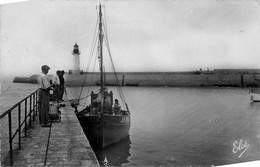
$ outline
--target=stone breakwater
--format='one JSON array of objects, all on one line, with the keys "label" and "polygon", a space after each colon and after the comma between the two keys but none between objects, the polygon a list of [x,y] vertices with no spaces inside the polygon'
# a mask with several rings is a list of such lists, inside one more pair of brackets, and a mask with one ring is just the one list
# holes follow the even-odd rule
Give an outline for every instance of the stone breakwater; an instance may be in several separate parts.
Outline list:
[{"label": "stone breakwater", "polygon": [[[116,82],[115,76],[111,73],[106,73],[105,80],[107,85],[113,85],[136,86],[158,86],[181,87],[190,87],[213,86],[240,87],[256,87],[260,86],[260,70],[216,70],[212,71],[206,71],[184,72],[133,72],[117,73],[118,82]],[[69,74],[67,73],[64,75],[66,86],[77,86],[100,85],[100,73],[95,73]],[[38,75],[34,75],[28,78],[23,78],[15,77],[13,82],[28,83],[37,83]],[[53,76],[49,75],[49,80]]]},{"label": "stone breakwater", "polygon": [[[14,83],[38,83],[38,79],[39,75],[33,75],[29,77],[15,77],[13,80]],[[51,78],[51,76],[48,77]]]}]

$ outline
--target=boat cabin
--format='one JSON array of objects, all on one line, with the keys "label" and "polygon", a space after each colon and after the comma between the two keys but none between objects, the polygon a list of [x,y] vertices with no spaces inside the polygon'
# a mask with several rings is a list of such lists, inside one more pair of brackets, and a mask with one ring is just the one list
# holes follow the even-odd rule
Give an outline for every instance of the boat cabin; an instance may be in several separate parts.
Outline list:
[{"label": "boat cabin", "polygon": [[[101,113],[101,94],[99,93],[94,93],[92,90],[91,94],[91,98],[90,113],[91,113],[95,115],[99,113],[100,111]],[[113,114],[112,110],[113,102],[113,92],[111,91],[109,92],[104,92],[104,103],[103,101],[104,110],[103,108],[104,114]]]}]

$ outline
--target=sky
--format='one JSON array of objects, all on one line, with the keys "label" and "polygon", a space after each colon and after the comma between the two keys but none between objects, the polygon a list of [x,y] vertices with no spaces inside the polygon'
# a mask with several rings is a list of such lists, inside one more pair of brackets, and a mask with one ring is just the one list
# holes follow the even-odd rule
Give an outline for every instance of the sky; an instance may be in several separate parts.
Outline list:
[{"label": "sky", "polygon": [[40,67],[45,64],[51,66],[50,75],[61,69],[67,71],[72,68],[73,55],[72,54],[73,46],[77,41],[80,51],[80,68],[85,71],[88,65],[97,19],[97,13],[96,6],[101,2],[105,7],[105,11],[110,49],[117,72],[156,71],[193,71],[201,69],[248,69],[260,69],[260,1],[232,0],[162,0],[126,0],[122,1],[116,0],[97,1],[91,0],[87,1],[79,0],[35,0],[4,4],[0,5],[0,65],[1,75],[30,76],[41,72]]}]

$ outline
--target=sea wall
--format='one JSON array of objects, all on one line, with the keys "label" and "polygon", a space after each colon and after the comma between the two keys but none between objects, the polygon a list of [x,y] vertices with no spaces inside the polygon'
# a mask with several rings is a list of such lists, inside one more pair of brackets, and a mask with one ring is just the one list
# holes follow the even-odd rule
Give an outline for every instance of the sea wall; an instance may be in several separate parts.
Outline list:
[{"label": "sea wall", "polygon": [[[29,77],[15,77],[13,80],[14,83],[28,83],[37,84],[38,83],[38,79],[39,75],[33,75]],[[47,76],[49,80],[52,79],[53,75],[49,75]]]},{"label": "sea wall", "polygon": [[15,77],[13,81],[15,83],[32,83],[29,79],[28,77]]},{"label": "sea wall", "polygon": [[[258,86],[260,85],[259,81],[254,80],[257,78],[260,78],[260,75],[252,74],[195,74],[165,73],[119,73],[118,76],[119,83],[117,84],[113,75],[110,73],[106,75],[106,81],[107,85],[115,85],[122,84],[125,86],[164,86],[185,87],[189,87],[212,86],[218,86],[241,87]],[[66,75],[65,78],[67,86],[77,86],[98,85],[100,84],[99,79],[100,76],[97,74],[88,74],[89,76],[77,74],[78,75]]]},{"label": "sea wall", "polygon": [[[115,76],[111,73],[106,73],[105,80],[107,85],[113,85],[136,86],[163,86],[186,87],[216,86],[241,87],[253,87],[260,86],[260,71],[256,70],[251,71],[245,70],[215,70],[211,72],[174,72],[134,72],[118,73],[117,78],[118,82],[116,82]],[[81,86],[96,85],[100,85],[100,74],[96,73],[70,74],[66,73],[64,76],[66,86]],[[23,78],[15,77],[13,82],[26,83],[38,83],[38,75],[34,75],[28,78]],[[50,79],[53,77],[49,74],[48,77]]]}]

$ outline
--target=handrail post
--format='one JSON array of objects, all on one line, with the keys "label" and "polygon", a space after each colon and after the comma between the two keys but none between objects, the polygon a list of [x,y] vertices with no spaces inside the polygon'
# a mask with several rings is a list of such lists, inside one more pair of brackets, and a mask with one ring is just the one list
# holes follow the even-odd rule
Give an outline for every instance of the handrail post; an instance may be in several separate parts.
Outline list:
[{"label": "handrail post", "polygon": [[37,98],[37,94],[35,92],[34,96],[35,102],[35,107],[36,117],[38,115],[38,111]]},{"label": "handrail post", "polygon": [[35,94],[36,94],[36,103],[37,107],[36,114],[38,112],[40,116],[39,110],[40,110],[39,106],[39,102],[38,95],[39,90],[37,90]]},{"label": "handrail post", "polygon": [[19,151],[21,148],[21,103],[19,103],[18,110],[18,124],[19,128],[18,126],[19,134],[18,136],[20,137],[18,137],[19,145]]},{"label": "handrail post", "polygon": [[13,157],[12,142],[12,128],[11,124],[12,126],[11,112],[9,112],[8,115],[9,129],[9,142],[10,156],[10,166],[14,165],[13,164]]},{"label": "handrail post", "polygon": [[37,116],[37,112],[35,102],[36,101],[35,96],[35,92],[33,95],[33,108],[35,116]]},{"label": "handrail post", "polygon": [[25,131],[25,138],[27,135],[27,97],[25,100],[25,123],[24,121],[25,125],[24,124]]},{"label": "handrail post", "polygon": [[32,100],[31,102],[32,98],[32,95],[30,95],[30,100],[29,104],[30,108],[29,106],[30,116],[30,129],[31,127],[32,115],[31,117],[32,113],[32,109],[31,104],[32,106]]}]

